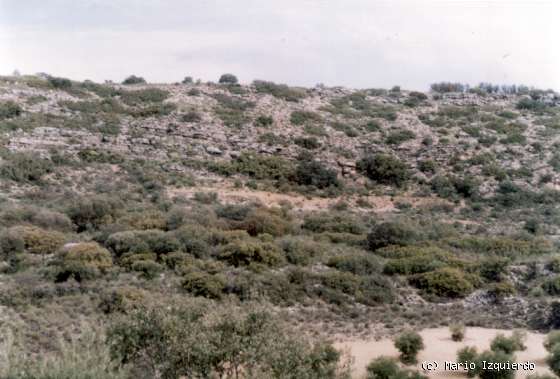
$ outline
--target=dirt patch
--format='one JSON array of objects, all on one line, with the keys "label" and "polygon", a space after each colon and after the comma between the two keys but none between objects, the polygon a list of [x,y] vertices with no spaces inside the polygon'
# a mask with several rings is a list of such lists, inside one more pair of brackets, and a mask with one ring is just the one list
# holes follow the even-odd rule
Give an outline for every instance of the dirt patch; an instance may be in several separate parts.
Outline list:
[{"label": "dirt patch", "polygon": [[192,198],[196,192],[213,192],[217,194],[219,200],[223,203],[237,203],[247,201],[252,201],[259,202],[267,206],[279,206],[288,203],[296,210],[303,211],[309,211],[324,210],[342,201],[347,202],[349,206],[358,211],[391,212],[395,210],[395,204],[402,203],[409,203],[412,207],[424,206],[440,202],[443,200],[428,197],[392,196],[363,196],[359,198],[370,205],[367,207],[361,207],[356,204],[358,197],[350,196],[344,196],[333,198],[319,198],[317,197],[309,198],[299,194],[291,193],[279,193],[241,188],[225,187],[220,188],[214,187],[197,187],[195,188],[174,188],[168,189],[168,193],[171,197],[182,196],[188,198]]},{"label": "dirt patch", "polygon": [[[419,354],[418,363],[415,368],[431,378],[445,379],[452,378],[467,378],[466,374],[462,372],[445,371],[443,367],[445,361],[456,362],[456,352],[464,346],[476,346],[479,352],[489,349],[491,340],[499,333],[510,335],[511,331],[495,329],[473,327],[467,328],[465,339],[459,343],[451,340],[448,328],[442,328],[426,329],[420,332],[424,341],[425,349]],[[352,378],[364,378],[366,373],[366,367],[372,359],[381,356],[399,357],[399,354],[391,339],[383,339],[379,340],[350,340],[336,343],[335,346],[350,353],[354,360],[352,367]],[[543,342],[546,336],[538,333],[527,333],[525,344],[528,349],[515,353],[517,362],[535,362],[536,368],[534,372],[521,370],[516,372],[516,378],[523,378],[535,373],[543,374],[550,373],[545,362],[547,353],[543,346]],[[437,361],[439,366],[437,370],[429,372],[423,372],[421,365],[422,361]]]}]

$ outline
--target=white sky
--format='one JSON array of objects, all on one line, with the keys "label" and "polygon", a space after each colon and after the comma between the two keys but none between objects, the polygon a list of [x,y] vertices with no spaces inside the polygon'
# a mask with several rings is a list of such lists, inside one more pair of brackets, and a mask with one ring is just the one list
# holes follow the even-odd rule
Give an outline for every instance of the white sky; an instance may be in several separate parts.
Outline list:
[{"label": "white sky", "polygon": [[560,0],[277,0],[0,0],[0,73],[9,75],[15,68],[24,73],[45,72],[74,79],[112,80],[119,81],[130,74],[140,75],[153,82],[175,82],[187,75],[215,82],[223,72],[233,72],[244,82],[263,79],[295,85],[311,86],[320,83],[360,88],[400,85],[404,88],[425,90],[434,81],[457,81],[475,84],[481,81],[510,84],[519,83],[560,90]]}]

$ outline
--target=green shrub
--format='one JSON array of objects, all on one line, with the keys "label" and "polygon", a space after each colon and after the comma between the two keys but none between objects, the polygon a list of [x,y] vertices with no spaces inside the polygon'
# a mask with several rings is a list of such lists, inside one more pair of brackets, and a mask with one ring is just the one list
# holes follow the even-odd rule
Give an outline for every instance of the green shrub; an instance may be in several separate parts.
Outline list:
[{"label": "green shrub", "polygon": [[278,157],[262,155],[254,153],[243,153],[231,164],[234,171],[251,177],[258,180],[262,180],[266,179],[273,180],[287,180],[293,176],[294,170],[291,162]]},{"label": "green shrub", "polygon": [[367,241],[369,248],[373,251],[391,245],[396,245],[403,246],[412,244],[419,240],[420,238],[415,228],[409,224],[395,221],[385,222],[375,225],[367,236]]},{"label": "green shrub", "polygon": [[133,75],[131,75],[129,76],[123,80],[122,84],[127,85],[142,84],[146,84],[146,80],[144,78]]},{"label": "green shrub", "polygon": [[288,262],[297,265],[306,265],[310,263],[312,259],[322,254],[323,247],[321,244],[302,236],[300,237],[286,236],[278,241],[278,244],[284,253]]},{"label": "green shrub", "polygon": [[112,257],[109,251],[94,242],[80,243],[73,244],[61,252],[59,259],[59,270],[56,279],[58,281],[65,281],[71,277],[79,282],[97,277],[105,272],[112,267]]},{"label": "green shrub", "polygon": [[133,263],[131,267],[132,271],[141,273],[143,277],[150,280],[156,277],[163,270],[163,266],[151,260],[138,260]]},{"label": "green shrub", "polygon": [[4,102],[0,102],[0,120],[8,119],[16,117],[20,115],[23,111],[21,107],[16,103],[12,101],[8,101]]},{"label": "green shrub", "polygon": [[409,179],[410,174],[407,165],[396,158],[392,156],[383,154],[379,154],[366,157],[356,163],[357,170],[365,174],[369,178],[382,184],[401,186]]},{"label": "green shrub", "polygon": [[418,164],[418,169],[423,172],[426,173],[435,173],[436,171],[436,162],[430,159],[425,159],[427,160],[420,161]]},{"label": "green shrub", "polygon": [[131,91],[127,90],[123,90],[119,91],[119,95],[122,102],[130,106],[139,106],[152,103],[161,103],[170,96],[170,92],[156,88],[145,88]]},{"label": "green shrub", "polygon": [[390,145],[399,145],[404,142],[414,139],[415,139],[416,136],[414,132],[409,130],[400,130],[392,132],[387,136],[387,137],[385,142]]},{"label": "green shrub", "polygon": [[281,252],[277,246],[271,243],[254,241],[234,241],[222,247],[218,256],[219,259],[225,261],[234,266],[247,266],[253,264],[261,264],[269,266],[275,266],[282,262],[283,258]]},{"label": "green shrub", "polygon": [[299,137],[295,139],[294,138],[294,143],[299,146],[304,148],[312,150],[321,147],[321,145],[317,138],[313,137]]},{"label": "green shrub", "polygon": [[400,368],[396,360],[392,358],[382,356],[377,358],[376,358],[369,363],[366,369],[367,372],[366,379],[426,379],[427,377],[415,371]]},{"label": "green shrub", "polygon": [[418,352],[424,348],[423,338],[416,332],[412,331],[405,331],[396,338],[394,342],[395,346],[400,352],[400,361],[406,364],[411,364],[416,363],[417,357]]},{"label": "green shrub", "polygon": [[378,258],[367,254],[354,254],[351,253],[343,255],[338,255],[330,258],[327,262],[327,266],[334,268],[340,271],[347,272],[357,275],[363,276],[376,274],[381,272],[381,264]]},{"label": "green shrub", "polygon": [[274,123],[274,119],[272,117],[268,116],[261,115],[257,117],[255,121],[258,126],[264,127],[268,127],[272,125]]},{"label": "green shrub", "polygon": [[508,355],[512,354],[516,351],[525,350],[524,342],[525,336],[524,334],[519,332],[515,333],[509,338],[502,334],[498,334],[492,341],[490,347],[493,352],[497,352],[500,351]]},{"label": "green shrub", "polygon": [[199,271],[192,271],[187,273],[183,276],[182,287],[187,291],[195,296],[200,296],[212,299],[218,299],[221,297],[226,285],[226,280],[221,274],[210,274]]},{"label": "green shrub", "polygon": [[461,324],[454,324],[449,327],[451,335],[452,340],[458,342],[463,340],[465,335],[465,326]]},{"label": "green shrub", "polygon": [[[477,371],[478,375],[480,379],[513,379],[515,375],[515,370],[503,368],[509,363],[515,362],[513,356],[507,354],[501,351],[494,352],[492,351],[485,351],[478,356],[476,361]],[[490,362],[500,365],[501,369],[492,369],[490,368],[484,369],[482,363],[483,361]]]},{"label": "green shrub", "polygon": [[291,228],[291,225],[289,221],[283,218],[281,212],[273,208],[259,208],[250,211],[240,224],[239,223],[238,228],[247,231],[248,234],[252,236],[256,236],[260,234],[268,234],[274,236],[281,236],[287,234]]},{"label": "green shrub", "polygon": [[[467,363],[467,376],[471,378],[477,375],[478,369],[476,366],[477,362],[478,353],[477,352],[476,347],[470,347],[466,346],[457,351],[457,363]],[[471,362],[475,364],[475,368],[470,370],[470,366]]]},{"label": "green shrub", "polygon": [[72,81],[66,78],[56,77],[49,76],[47,80],[51,86],[57,89],[68,89],[72,87]]},{"label": "green shrub", "polygon": [[181,120],[188,123],[200,122],[202,119],[201,115],[197,112],[192,110],[182,115]]},{"label": "green shrub", "polygon": [[466,277],[464,273],[457,269],[451,268],[441,268],[434,271],[421,274],[415,276],[410,279],[411,284],[424,291],[427,293],[440,297],[453,298],[463,297],[469,294],[473,289],[473,285]]},{"label": "green shrub", "polygon": [[53,165],[50,160],[40,157],[37,153],[25,152],[14,152],[7,155],[3,163],[0,167],[0,176],[17,182],[28,182],[35,183],[39,181],[47,174],[51,173],[53,170]]},{"label": "green shrub", "polygon": [[545,348],[550,353],[555,346],[560,344],[560,331],[556,330],[552,330],[547,336],[543,344]]},{"label": "green shrub", "polygon": [[257,93],[267,93],[273,95],[273,96],[287,101],[294,102],[298,101],[306,96],[305,90],[303,90],[292,88],[284,84],[278,84],[268,81],[256,80],[252,82]]},{"label": "green shrub", "polygon": [[110,235],[105,243],[106,246],[118,256],[128,252],[139,253],[154,253],[158,256],[164,255],[171,252],[178,251],[182,245],[173,233],[166,233],[160,230],[153,230],[128,231],[118,232]]},{"label": "green shrub", "polygon": [[444,263],[435,257],[427,255],[420,255],[416,256],[389,260],[384,266],[383,273],[389,275],[407,275],[424,273],[443,267]]},{"label": "green shrub", "polygon": [[36,227],[22,226],[18,226],[10,229],[10,232],[20,237],[24,244],[25,251],[32,254],[46,255],[55,253],[64,243],[66,239],[63,233],[55,231],[49,231]]},{"label": "green shrub", "polygon": [[94,196],[85,196],[72,199],[71,203],[66,212],[74,224],[77,226],[78,232],[81,232],[88,229],[95,229],[105,224],[109,224],[113,222],[119,213],[123,206],[120,200],[102,195],[98,195]]},{"label": "green shrub", "polygon": [[[288,328],[268,310],[254,306],[241,308],[227,303],[216,308],[213,303],[192,301],[184,306],[161,309],[149,309],[133,312],[129,317],[121,319],[110,328],[108,335],[113,354],[121,360],[136,365],[142,364],[146,377],[161,375],[161,379],[211,377],[235,378],[241,372],[243,376],[252,377],[294,379],[298,378],[321,379],[341,379],[350,373],[338,371],[340,355],[329,343],[310,341]],[[150,364],[145,366],[146,356],[150,357]]]},{"label": "green shrub", "polygon": [[340,183],[335,170],[328,168],[320,162],[315,160],[309,161],[302,161],[297,165],[294,176],[294,181],[300,185],[312,186],[321,189],[332,187],[339,187]]},{"label": "green shrub", "polygon": [[332,232],[337,233],[346,233],[360,235],[366,232],[364,223],[361,219],[350,213],[338,212],[331,212],[318,212],[307,214],[304,217],[302,228],[309,231],[316,233]]},{"label": "green shrub", "polygon": [[554,277],[549,279],[545,281],[542,285],[542,287],[546,293],[552,296],[556,296],[560,295],[560,276],[556,276]]},{"label": "green shrub", "polygon": [[228,73],[224,74],[222,74],[219,79],[219,83],[222,84],[238,84],[238,80],[236,76],[232,74]]},{"label": "green shrub", "polygon": [[314,112],[308,111],[293,111],[291,114],[290,118],[290,122],[295,125],[303,125],[309,123],[313,123],[321,121],[321,116],[318,114]]}]

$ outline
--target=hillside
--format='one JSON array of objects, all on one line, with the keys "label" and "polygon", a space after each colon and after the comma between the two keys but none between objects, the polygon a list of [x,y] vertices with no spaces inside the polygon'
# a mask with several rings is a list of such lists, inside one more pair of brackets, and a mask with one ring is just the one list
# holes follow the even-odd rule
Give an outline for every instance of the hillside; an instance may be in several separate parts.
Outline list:
[{"label": "hillside", "polygon": [[[311,341],[390,337],[409,327],[420,329],[462,323],[470,326],[548,330],[560,326],[560,260],[558,252],[560,229],[560,98],[555,92],[521,88],[509,92],[483,87],[453,92],[441,86],[426,93],[398,89],[298,88],[262,81],[243,86],[235,83],[131,84],[76,82],[51,76],[0,77],[0,328],[31,357],[59,350],[57,338],[70,340],[84,329],[104,330],[145,310],[156,312],[181,306],[222,317],[264,307],[274,320]],[[332,377],[323,372],[316,377]]]}]

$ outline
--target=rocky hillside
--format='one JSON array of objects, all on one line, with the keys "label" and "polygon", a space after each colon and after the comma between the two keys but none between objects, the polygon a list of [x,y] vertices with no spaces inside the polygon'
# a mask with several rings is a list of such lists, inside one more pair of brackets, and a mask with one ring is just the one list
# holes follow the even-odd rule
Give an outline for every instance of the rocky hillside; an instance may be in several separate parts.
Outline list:
[{"label": "rocky hillside", "polygon": [[358,334],[373,336],[392,334],[410,324],[419,328],[459,322],[485,326],[547,328],[559,326],[560,264],[557,241],[560,225],[560,97],[555,92],[516,87],[481,86],[468,90],[440,84],[428,93],[394,89],[298,88],[262,81],[243,86],[230,79],[221,83],[145,84],[101,84],[44,76],[0,77],[0,287],[1,326],[17,330],[24,345],[34,352],[53,350],[53,335],[75,335],[80,320],[103,328],[134,310],[204,300],[227,308],[259,301],[300,330],[342,339]]}]

